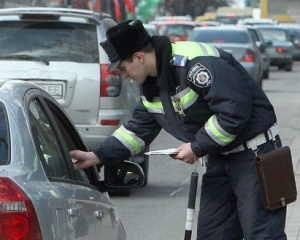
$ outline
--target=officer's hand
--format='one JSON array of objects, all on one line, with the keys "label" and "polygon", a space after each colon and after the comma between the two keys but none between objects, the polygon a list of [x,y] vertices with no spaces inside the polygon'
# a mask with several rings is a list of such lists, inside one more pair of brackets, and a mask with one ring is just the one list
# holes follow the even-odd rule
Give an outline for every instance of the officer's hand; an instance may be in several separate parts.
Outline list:
[{"label": "officer's hand", "polygon": [[194,154],[190,146],[190,143],[185,143],[181,145],[176,149],[180,152],[176,155],[169,155],[174,159],[181,160],[185,162],[190,164],[194,164],[197,159]]},{"label": "officer's hand", "polygon": [[76,169],[84,169],[100,163],[101,163],[100,159],[92,152],[87,152],[79,150],[74,150],[69,152],[73,161],[74,167]]}]

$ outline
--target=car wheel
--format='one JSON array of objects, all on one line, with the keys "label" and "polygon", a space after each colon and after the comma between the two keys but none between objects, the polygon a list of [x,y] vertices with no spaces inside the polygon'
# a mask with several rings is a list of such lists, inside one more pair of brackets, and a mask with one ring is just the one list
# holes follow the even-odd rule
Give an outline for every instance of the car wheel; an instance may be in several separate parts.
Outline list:
[{"label": "car wheel", "polygon": [[292,62],[287,64],[286,63],[285,70],[286,71],[292,71]]},{"label": "car wheel", "polygon": [[269,68],[263,71],[263,79],[268,79],[269,77]]}]

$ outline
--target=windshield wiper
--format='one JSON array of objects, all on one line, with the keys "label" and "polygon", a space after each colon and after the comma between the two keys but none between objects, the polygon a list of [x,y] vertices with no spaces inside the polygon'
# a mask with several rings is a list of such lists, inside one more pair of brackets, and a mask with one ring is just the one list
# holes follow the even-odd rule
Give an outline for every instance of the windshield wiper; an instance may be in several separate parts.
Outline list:
[{"label": "windshield wiper", "polygon": [[30,55],[22,54],[17,54],[15,55],[10,55],[0,56],[0,59],[13,59],[28,60],[32,60],[42,62],[46,64],[47,65],[49,65],[49,61],[43,58]]}]

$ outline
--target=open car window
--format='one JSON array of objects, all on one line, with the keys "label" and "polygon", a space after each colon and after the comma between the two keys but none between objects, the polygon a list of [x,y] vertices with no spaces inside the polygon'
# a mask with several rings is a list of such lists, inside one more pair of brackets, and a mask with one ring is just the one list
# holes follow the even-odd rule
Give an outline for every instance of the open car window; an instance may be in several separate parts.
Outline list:
[{"label": "open car window", "polygon": [[8,131],[8,124],[7,117],[4,105],[0,102],[0,165],[5,165],[9,163],[9,143],[8,138],[9,140]]}]

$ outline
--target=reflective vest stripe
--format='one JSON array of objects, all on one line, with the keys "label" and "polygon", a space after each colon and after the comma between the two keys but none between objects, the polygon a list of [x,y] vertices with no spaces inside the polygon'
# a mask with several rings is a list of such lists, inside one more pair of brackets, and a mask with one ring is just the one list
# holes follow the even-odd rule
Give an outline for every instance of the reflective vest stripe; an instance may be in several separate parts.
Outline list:
[{"label": "reflective vest stripe", "polygon": [[135,135],[134,133],[128,130],[122,125],[112,134],[120,141],[121,141],[124,146],[130,151],[132,156],[137,154],[143,150],[145,146],[145,144],[143,140]]},{"label": "reflective vest stripe", "polygon": [[172,98],[176,97],[174,98],[178,97],[180,100],[180,105],[182,108],[184,110],[191,106],[197,99],[199,96],[199,94],[194,91],[189,87],[186,88],[180,92],[175,96]]},{"label": "reflective vest stripe", "polygon": [[[176,98],[180,100],[179,104],[182,108],[182,110],[184,110],[191,106],[197,99],[200,96],[196,92],[191,89],[192,88],[187,87],[176,95],[172,97],[173,101],[172,101],[174,108],[176,112],[178,111],[174,99]],[[142,96],[142,102],[143,104],[147,109],[150,113],[158,113],[165,114],[162,103],[158,97],[155,97],[153,102],[148,102],[144,96]]]},{"label": "reflective vest stripe", "polygon": [[218,57],[220,57],[219,51],[216,48],[205,43],[199,43],[201,48],[205,47],[203,48],[205,48],[205,52],[207,53],[206,55]]},{"label": "reflective vest stripe", "polygon": [[205,126],[204,126],[207,133],[215,142],[222,146],[225,146],[232,142],[236,137],[236,135],[229,134],[228,132],[227,132],[218,124],[217,119],[215,115],[213,115],[205,124]]},{"label": "reflective vest stripe", "polygon": [[193,42],[175,42],[177,43],[172,43],[172,53],[177,55],[181,55],[186,57],[190,60],[196,57],[203,56],[211,56],[220,57],[220,55],[218,51],[215,47],[205,43]]},{"label": "reflective vest stripe", "polygon": [[163,107],[162,102],[161,102],[159,97],[155,97],[153,100],[153,102],[150,102],[146,100],[145,96],[142,96],[142,102],[143,104],[150,113],[159,113],[163,114],[165,113]]}]

